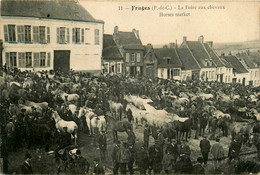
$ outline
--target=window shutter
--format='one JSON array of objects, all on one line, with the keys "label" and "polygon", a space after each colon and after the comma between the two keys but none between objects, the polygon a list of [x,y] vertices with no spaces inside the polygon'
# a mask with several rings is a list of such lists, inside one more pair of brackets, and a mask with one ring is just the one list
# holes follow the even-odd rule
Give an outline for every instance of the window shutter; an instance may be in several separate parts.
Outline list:
[{"label": "window shutter", "polygon": [[76,30],[77,29],[73,28],[73,36],[72,41],[74,44],[76,39],[75,36],[76,38],[75,34]]},{"label": "window shutter", "polygon": [[21,26],[17,26],[18,36],[18,42],[22,42],[22,44],[25,40],[25,34],[24,36],[25,33],[24,26],[20,25]]},{"label": "window shutter", "polygon": [[34,67],[39,67],[39,53],[34,53]]},{"label": "window shutter", "polygon": [[81,29],[82,36],[81,40],[83,40],[80,42],[84,43],[84,29]]},{"label": "window shutter", "polygon": [[49,51],[47,59],[47,67],[50,67],[50,58],[51,56]]},{"label": "window shutter", "polygon": [[5,59],[6,65],[6,67],[9,67],[10,65],[10,53],[8,52],[4,55],[6,55]]},{"label": "window shutter", "polygon": [[69,43],[70,41],[70,30],[71,29],[67,28],[67,42],[65,43]]},{"label": "window shutter", "polygon": [[50,27],[47,27],[47,43],[50,43]]},{"label": "window shutter", "polygon": [[[18,67],[22,68],[22,53],[20,51],[18,54],[18,61],[19,59],[18,63]],[[19,42],[19,37],[18,40]]]},{"label": "window shutter", "polygon": [[57,28],[57,43],[60,43],[60,28]]},{"label": "window shutter", "polygon": [[38,26],[34,26],[33,29],[33,39],[34,43],[38,43],[39,41],[39,27]]},{"label": "window shutter", "polygon": [[5,42],[8,42],[8,26],[6,25],[4,25],[4,34]]}]

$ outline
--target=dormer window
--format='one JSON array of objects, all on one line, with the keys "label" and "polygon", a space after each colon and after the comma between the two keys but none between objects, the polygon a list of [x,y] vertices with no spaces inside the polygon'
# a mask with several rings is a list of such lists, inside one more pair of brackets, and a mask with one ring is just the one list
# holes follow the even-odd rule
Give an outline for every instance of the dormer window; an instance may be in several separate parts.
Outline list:
[{"label": "dormer window", "polygon": [[170,64],[170,61],[171,57],[164,57],[162,58],[167,60],[167,64]]}]

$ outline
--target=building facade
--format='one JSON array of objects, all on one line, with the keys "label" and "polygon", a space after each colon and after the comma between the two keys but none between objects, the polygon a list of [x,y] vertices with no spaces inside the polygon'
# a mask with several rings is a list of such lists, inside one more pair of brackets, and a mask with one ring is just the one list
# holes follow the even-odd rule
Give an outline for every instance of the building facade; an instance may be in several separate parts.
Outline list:
[{"label": "building facade", "polygon": [[120,31],[118,30],[118,26],[115,26],[114,29],[113,38],[120,52],[124,59],[123,68],[125,75],[130,76],[138,76],[143,75],[143,64],[144,48],[140,39],[138,30],[134,29],[130,32],[126,32]]},{"label": "building facade", "polygon": [[145,50],[143,60],[143,76],[150,78],[154,78],[157,77],[158,58],[157,57],[154,51],[154,49],[152,45],[153,44],[146,44],[148,45],[144,46]]},{"label": "building facade", "polygon": [[79,3],[72,1],[63,1],[59,2],[55,1],[2,1],[1,20],[1,36],[4,40],[3,47],[3,64],[9,67],[17,67],[22,70],[32,70],[36,71],[41,70],[58,70],[66,72],[71,69],[78,71],[101,72],[101,58],[103,43],[103,21],[95,20]]}]

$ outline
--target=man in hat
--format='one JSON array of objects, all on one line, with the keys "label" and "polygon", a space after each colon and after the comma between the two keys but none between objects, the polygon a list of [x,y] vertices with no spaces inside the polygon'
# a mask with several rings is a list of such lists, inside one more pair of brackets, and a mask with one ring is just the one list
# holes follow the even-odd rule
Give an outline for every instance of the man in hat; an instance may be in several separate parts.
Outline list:
[{"label": "man in hat", "polygon": [[197,160],[198,161],[194,164],[193,165],[193,172],[191,173],[196,174],[205,174],[205,170],[202,165],[203,161],[203,158],[202,157],[198,157]]},{"label": "man in hat", "polygon": [[15,127],[13,122],[12,119],[8,119],[8,123],[6,125],[5,130],[7,134],[7,144],[9,145],[8,149],[9,147],[9,151],[14,151],[15,147],[15,139],[14,141],[15,137]]},{"label": "man in hat", "polygon": [[33,174],[33,170],[31,164],[31,160],[32,158],[30,154],[28,153],[26,153],[24,158],[25,160],[22,166],[21,167],[21,174]]},{"label": "man in hat", "polygon": [[170,145],[169,143],[166,147],[165,153],[166,152],[168,152],[166,151],[170,152],[171,155],[172,153],[174,160],[175,163],[176,161],[179,156],[179,152],[177,143],[176,139],[171,139]]},{"label": "man in hat", "polygon": [[158,140],[156,143],[149,148],[149,155],[150,161],[150,165],[152,169],[155,174],[159,174],[160,173],[162,169],[162,164],[163,154],[162,147],[161,149],[159,142],[158,144]]},{"label": "man in hat", "polygon": [[101,162],[105,162],[106,161],[106,157],[107,141],[106,134],[105,132],[107,131],[103,130],[102,130],[99,136],[98,141],[100,152],[100,156]]},{"label": "man in hat", "polygon": [[183,143],[182,141],[181,151],[180,149],[180,154],[183,154],[189,158],[190,158],[191,152],[191,150],[188,144],[186,144],[188,143],[184,141]]},{"label": "man in hat", "polygon": [[229,148],[229,150],[228,154],[229,160],[228,162],[230,163],[232,159],[237,159],[239,163],[240,162],[240,158],[239,155],[242,144],[243,143],[240,143],[236,137],[231,141]]},{"label": "man in hat", "polygon": [[127,129],[128,138],[127,136],[128,145],[130,145],[134,147],[136,137],[134,133],[134,132],[129,129]]},{"label": "man in hat", "polygon": [[113,174],[118,174],[119,166],[119,159],[118,155],[120,148],[121,142],[119,141],[117,141],[114,147],[111,155],[113,162]]},{"label": "man in hat", "polygon": [[104,175],[105,174],[103,166],[100,164],[100,162],[99,158],[94,158],[93,163],[94,161],[94,165],[93,172],[95,175]]},{"label": "man in hat", "polygon": [[169,150],[167,150],[166,153],[163,158],[162,163],[163,169],[166,174],[171,174],[173,171],[173,169],[175,162],[173,155],[171,154]]},{"label": "man in hat", "polygon": [[149,159],[148,152],[145,146],[143,144],[140,149],[136,149],[135,154],[135,163],[138,167],[138,170],[140,173],[142,175],[146,174],[146,170],[148,169],[149,165]]},{"label": "man in hat", "polygon": [[123,144],[120,148],[118,153],[118,157],[120,169],[121,174],[124,175],[126,174],[126,166],[130,161],[131,152],[130,151],[128,148],[128,144],[127,142],[123,142]]},{"label": "man in hat", "polygon": [[176,162],[175,169],[175,173],[178,174],[191,174],[193,172],[193,168],[192,163],[189,157],[188,157],[184,154],[180,154],[180,160]]},{"label": "man in hat", "polygon": [[75,155],[74,163],[76,174],[86,174],[88,173],[90,164],[89,163],[81,154],[81,152],[78,148]]},{"label": "man in hat", "polygon": [[210,151],[211,146],[209,140],[208,141],[206,136],[204,136],[202,140],[200,142],[200,147],[203,158],[204,165],[206,165],[208,160],[208,156]]}]

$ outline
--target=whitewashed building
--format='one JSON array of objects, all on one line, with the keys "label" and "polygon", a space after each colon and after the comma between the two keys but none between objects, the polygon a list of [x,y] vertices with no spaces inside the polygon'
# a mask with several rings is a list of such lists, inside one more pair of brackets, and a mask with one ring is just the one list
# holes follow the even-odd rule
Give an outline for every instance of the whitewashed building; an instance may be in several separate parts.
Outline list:
[{"label": "whitewashed building", "polygon": [[2,55],[4,64],[9,67],[17,67],[22,70],[56,70],[67,71],[71,69],[78,71],[99,72],[101,71],[101,61],[103,42],[103,34],[104,22],[93,18],[86,9],[77,2],[71,1],[13,1],[1,0],[1,7],[0,39],[3,39],[3,50]]}]

